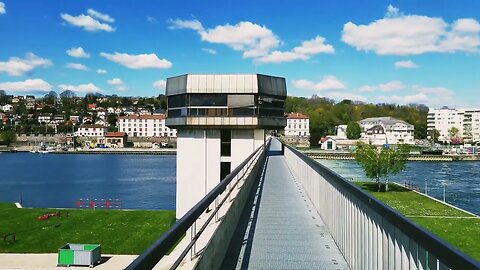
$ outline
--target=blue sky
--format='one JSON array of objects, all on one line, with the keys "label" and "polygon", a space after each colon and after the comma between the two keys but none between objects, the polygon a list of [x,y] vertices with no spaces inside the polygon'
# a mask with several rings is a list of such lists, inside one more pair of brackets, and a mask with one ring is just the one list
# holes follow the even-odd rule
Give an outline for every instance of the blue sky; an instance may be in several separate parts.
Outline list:
[{"label": "blue sky", "polygon": [[154,96],[164,92],[165,78],[187,73],[260,73],[286,77],[289,95],[310,97],[314,94],[340,100],[345,98],[375,103],[384,102],[403,104],[420,103],[432,106],[480,107],[480,1],[415,0],[399,1],[294,1],[289,0],[263,1],[226,1],[80,0],[59,1],[47,0],[0,0],[0,88],[11,94],[35,94],[41,96],[47,91],[75,90],[80,96],[88,92],[134,96]]}]

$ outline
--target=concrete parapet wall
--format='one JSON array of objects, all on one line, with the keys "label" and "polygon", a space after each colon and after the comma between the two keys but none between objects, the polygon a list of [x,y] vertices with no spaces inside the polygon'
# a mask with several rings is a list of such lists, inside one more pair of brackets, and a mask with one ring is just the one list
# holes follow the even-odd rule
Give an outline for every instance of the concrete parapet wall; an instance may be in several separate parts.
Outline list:
[{"label": "concrete parapet wall", "polygon": [[195,267],[195,269],[206,270],[211,270],[220,269],[231,240],[235,232],[236,228],[253,186],[258,185],[260,175],[264,164],[264,160],[260,159],[255,166],[250,174],[247,178],[243,186],[238,193],[235,200],[232,203],[213,235],[202,254]]}]

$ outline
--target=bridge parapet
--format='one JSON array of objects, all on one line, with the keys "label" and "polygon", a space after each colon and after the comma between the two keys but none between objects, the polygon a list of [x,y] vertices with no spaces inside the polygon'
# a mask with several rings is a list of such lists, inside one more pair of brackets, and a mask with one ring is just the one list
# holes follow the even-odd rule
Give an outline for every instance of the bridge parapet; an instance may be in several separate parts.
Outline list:
[{"label": "bridge parapet", "polygon": [[158,269],[219,269],[225,254],[253,184],[257,181],[265,163],[266,153],[270,139],[265,146],[261,146],[242,163],[228,175],[210,192],[180,219],[160,238],[125,269],[129,270]]},{"label": "bridge parapet", "polygon": [[393,209],[362,190],[331,170],[289,146],[285,146],[285,158],[293,174],[302,184],[307,194],[326,225],[351,269],[418,269],[424,270],[431,269],[480,269],[480,264],[448,243],[408,219]]}]

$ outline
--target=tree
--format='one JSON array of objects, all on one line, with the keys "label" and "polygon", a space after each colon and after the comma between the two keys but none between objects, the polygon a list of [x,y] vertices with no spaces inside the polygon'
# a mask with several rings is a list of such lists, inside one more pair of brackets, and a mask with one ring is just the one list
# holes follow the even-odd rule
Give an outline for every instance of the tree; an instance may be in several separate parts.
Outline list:
[{"label": "tree", "polygon": [[385,182],[385,191],[388,191],[388,178],[390,174],[397,174],[406,168],[406,162],[411,148],[405,144],[398,145],[396,149],[389,147],[385,147],[380,150],[372,145],[359,142],[356,149],[355,154],[354,152],[355,159],[362,167],[367,177],[377,182],[378,184],[378,191],[380,191],[382,182]]},{"label": "tree", "polygon": [[1,141],[8,146],[11,146],[9,145],[17,140],[17,136],[15,132],[16,131],[11,130],[8,130],[0,132],[0,141]]},{"label": "tree", "polygon": [[74,93],[72,90],[66,90],[62,92],[61,92],[59,96],[62,99],[71,99],[76,97],[75,91]]},{"label": "tree", "polygon": [[453,144],[460,144],[462,142],[462,138],[459,135],[459,129],[455,127],[452,127],[452,128],[448,130],[450,138],[450,142]]},{"label": "tree", "polygon": [[115,127],[117,122],[117,115],[113,113],[109,113],[107,117],[107,121],[109,125]]},{"label": "tree", "polygon": [[352,140],[355,139],[359,139],[361,136],[361,128],[358,122],[354,121],[352,121],[348,123],[346,132],[347,134],[347,138]]}]

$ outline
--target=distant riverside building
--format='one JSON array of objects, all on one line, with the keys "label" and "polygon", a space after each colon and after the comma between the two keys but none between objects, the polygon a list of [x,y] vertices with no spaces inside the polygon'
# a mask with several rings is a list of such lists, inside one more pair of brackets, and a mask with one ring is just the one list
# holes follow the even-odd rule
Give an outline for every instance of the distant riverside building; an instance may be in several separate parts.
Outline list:
[{"label": "distant riverside building", "polygon": [[402,120],[390,117],[375,117],[362,120],[359,122],[362,130],[361,136],[361,140],[374,145],[395,144],[415,144],[414,137],[414,126]]},{"label": "distant riverside building", "polygon": [[133,115],[123,116],[119,117],[117,121],[118,127],[120,132],[125,132],[128,136],[133,137],[177,137],[177,132],[175,129],[171,129],[165,125],[165,115],[145,115],[131,114]]},{"label": "distant riverside building", "polygon": [[81,125],[77,131],[75,133],[76,136],[93,137],[104,137],[104,136],[107,131],[107,127],[103,126],[104,125],[88,124],[84,124],[86,125]]},{"label": "distant riverside building", "polygon": [[430,109],[427,116],[427,129],[429,137],[432,139],[434,129],[438,131],[440,135],[439,138],[435,138],[435,140],[446,142],[451,140],[449,132],[452,128],[458,128],[458,135],[466,142],[472,142],[476,143],[480,142],[480,109],[464,110],[466,109],[455,109],[443,108],[441,109]]},{"label": "distant riverside building", "polygon": [[309,129],[309,117],[303,114],[297,112],[293,113],[294,112],[287,114],[287,124],[285,128],[285,138],[286,142],[292,144],[309,146],[309,140],[310,136]]}]

